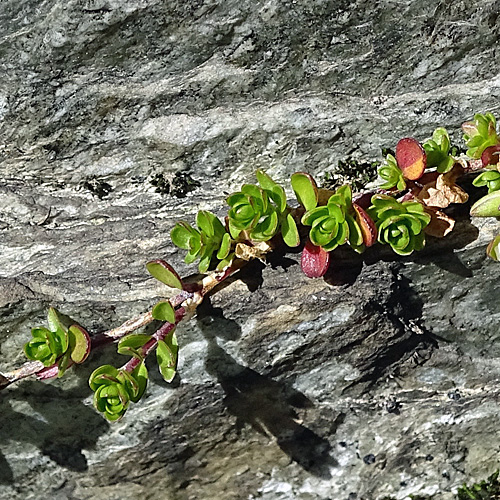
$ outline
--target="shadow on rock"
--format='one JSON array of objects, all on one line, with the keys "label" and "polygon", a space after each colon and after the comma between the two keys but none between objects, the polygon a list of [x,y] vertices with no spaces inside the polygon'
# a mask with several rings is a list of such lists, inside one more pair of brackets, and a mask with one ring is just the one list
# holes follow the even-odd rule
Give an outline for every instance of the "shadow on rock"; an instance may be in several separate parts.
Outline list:
[{"label": "shadow on rock", "polygon": [[[10,441],[32,444],[39,448],[41,452],[59,465],[73,471],[83,472],[88,469],[87,461],[82,449],[94,446],[98,437],[105,433],[110,425],[91,408],[81,403],[81,390],[77,388],[72,390],[64,390],[36,381],[24,381],[7,399],[7,392],[0,399],[0,412],[2,416],[2,424],[0,428],[0,445],[5,449]],[[13,475],[4,456],[0,455],[0,482],[8,483],[13,481]],[[12,409],[18,406],[18,401],[22,412]]]},{"label": "shadow on rock", "polygon": [[[230,331],[231,340],[235,340],[239,335],[239,327],[233,321],[222,318],[226,326],[222,328],[218,320],[208,329],[205,324],[207,315],[201,318],[201,327],[208,342],[208,351],[205,365],[208,372],[217,378],[225,393],[224,404],[230,413],[236,417],[239,430],[247,423],[259,433],[273,438],[284,453],[310,473],[323,478],[330,478],[329,468],[337,464],[336,460],[330,456],[331,447],[328,441],[315,433],[299,422],[296,409],[310,408],[314,405],[307,397],[284,382],[274,380],[262,375],[251,369],[241,365],[216,343],[216,336],[222,336],[227,339]],[[238,333],[236,337],[234,328],[238,328]],[[218,315],[220,310],[214,309]],[[230,323],[234,323],[231,328]]]}]

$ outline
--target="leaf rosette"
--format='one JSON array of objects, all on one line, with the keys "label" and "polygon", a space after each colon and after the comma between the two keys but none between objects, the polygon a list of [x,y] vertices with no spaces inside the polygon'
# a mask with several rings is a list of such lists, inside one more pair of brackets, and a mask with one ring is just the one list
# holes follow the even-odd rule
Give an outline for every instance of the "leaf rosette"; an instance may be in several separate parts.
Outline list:
[{"label": "leaf rosette", "polygon": [[94,405],[97,410],[102,413],[107,420],[112,421],[120,420],[129,406],[130,402],[137,402],[142,397],[147,385],[148,374],[144,363],[140,363],[131,373],[123,369],[118,369],[110,365],[104,365],[96,369],[91,375],[89,381],[90,388],[94,391]]},{"label": "leaf rosette", "polygon": [[352,214],[353,210],[352,205],[352,192],[350,187],[346,185],[340,187],[328,200],[326,205],[313,208],[305,213],[301,221],[303,225],[311,226],[309,237],[311,241],[314,245],[322,247],[325,251],[331,251],[339,246],[348,242],[354,248],[360,250],[363,248],[363,235],[360,227]]},{"label": "leaf rosette", "polygon": [[395,252],[400,255],[409,255],[415,250],[421,250],[425,244],[425,236],[423,230],[429,223],[431,219],[430,215],[426,213],[422,204],[418,202],[407,201],[403,202],[399,202],[390,196],[382,195],[376,195],[372,197],[372,205],[367,211],[374,221],[378,230],[378,242],[390,245]]},{"label": "leaf rosette", "polygon": [[386,158],[385,162],[378,170],[378,175],[385,182],[379,186],[383,189],[389,189],[396,188],[399,190],[404,190],[406,187],[406,183],[404,179],[403,173],[399,167],[398,168],[397,162],[394,156],[389,153]]},{"label": "leaf rosette", "polygon": [[256,174],[259,185],[247,184],[243,185],[241,190],[230,195],[226,200],[230,208],[228,214],[228,226],[231,236],[235,239],[246,239],[254,241],[268,241],[276,235],[280,229],[285,243],[289,246],[298,246],[299,238],[295,222],[289,211],[284,189],[262,170],[258,170]]}]

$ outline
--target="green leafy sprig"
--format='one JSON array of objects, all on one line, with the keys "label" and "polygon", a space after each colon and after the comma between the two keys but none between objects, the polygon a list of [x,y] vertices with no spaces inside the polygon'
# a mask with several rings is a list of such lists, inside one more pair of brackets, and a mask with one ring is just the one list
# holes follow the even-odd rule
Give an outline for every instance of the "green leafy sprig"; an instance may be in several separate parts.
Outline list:
[{"label": "green leafy sprig", "polygon": [[147,386],[148,374],[145,364],[141,361],[138,366],[130,372],[124,369],[118,369],[110,365],[104,365],[96,369],[91,375],[89,381],[90,388],[94,391],[94,405],[96,409],[104,415],[107,420],[112,421],[116,421],[122,418],[129,406],[130,402],[138,402],[141,398]]},{"label": "green leafy sprig", "polygon": [[440,173],[446,173],[452,168],[456,161],[454,157],[450,154],[451,144],[448,132],[445,128],[439,127],[433,133],[432,138],[427,140],[423,145],[427,158],[427,167],[431,168],[436,166],[436,170]]},{"label": "green leafy sprig", "polygon": [[381,179],[385,181],[384,183],[379,186],[383,189],[389,189],[396,188],[401,191],[406,188],[406,183],[403,174],[401,170],[398,166],[395,158],[392,154],[388,154],[383,165],[378,169],[378,174]]},{"label": "green leafy sprig", "polygon": [[57,363],[58,369],[58,375],[60,378],[71,363],[83,363],[90,353],[91,343],[89,335],[84,329],[69,318],[62,315],[54,308],[49,308],[47,320],[49,328],[41,327],[34,327],[31,332],[33,338],[25,344],[24,349],[25,355],[30,359],[36,361],[40,361],[45,367],[49,367]]},{"label": "green leafy sprig", "polygon": [[497,170],[488,170],[483,172],[476,177],[473,181],[473,185],[477,187],[482,187],[486,186],[488,189],[488,193],[491,193],[500,190],[500,172]]},{"label": "green leafy sprig", "polygon": [[209,269],[214,253],[219,261],[218,268],[223,268],[229,263],[233,256],[231,252],[232,241],[229,233],[227,233],[222,223],[215,215],[208,211],[200,211],[197,215],[196,222],[198,229],[192,227],[189,223],[182,221],[177,223],[170,233],[172,242],[177,246],[188,251],[184,261],[188,264],[192,263],[199,258],[200,261],[198,267],[200,273],[204,273]]}]

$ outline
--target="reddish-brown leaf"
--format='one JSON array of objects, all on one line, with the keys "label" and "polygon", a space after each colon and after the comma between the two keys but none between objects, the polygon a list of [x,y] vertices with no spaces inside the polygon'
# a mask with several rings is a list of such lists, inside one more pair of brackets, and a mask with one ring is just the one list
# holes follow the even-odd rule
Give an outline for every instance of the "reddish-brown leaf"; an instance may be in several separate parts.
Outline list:
[{"label": "reddish-brown leaf", "polygon": [[365,210],[355,203],[353,203],[353,207],[356,213],[356,220],[360,226],[363,237],[363,241],[365,246],[370,247],[376,242],[378,233],[375,223],[367,213]]},{"label": "reddish-brown leaf", "polygon": [[303,250],[301,260],[301,267],[306,276],[310,278],[315,278],[323,276],[326,272],[329,266],[330,260],[330,253],[320,247],[315,245],[308,239]]},{"label": "reddish-brown leaf", "polygon": [[396,148],[395,156],[398,166],[402,171],[405,178],[411,180],[417,180],[422,176],[426,167],[426,154],[424,149],[419,142],[412,138],[403,138],[397,143]]}]

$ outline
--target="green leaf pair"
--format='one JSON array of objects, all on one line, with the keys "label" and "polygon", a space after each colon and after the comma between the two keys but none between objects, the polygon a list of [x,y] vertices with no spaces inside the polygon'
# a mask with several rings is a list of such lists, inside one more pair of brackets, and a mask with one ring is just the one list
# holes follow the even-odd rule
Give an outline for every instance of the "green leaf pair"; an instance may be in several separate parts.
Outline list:
[{"label": "green leaf pair", "polygon": [[480,174],[474,179],[473,184],[474,186],[479,187],[487,186],[489,194],[490,193],[500,190],[500,172],[496,170],[489,170]]},{"label": "green leaf pair", "polygon": [[468,147],[467,154],[470,158],[479,159],[482,155],[486,148],[500,143],[496,130],[496,119],[492,113],[483,114],[476,114],[473,121],[467,122],[462,125],[462,129],[464,133],[463,137]]},{"label": "green leaf pair", "polygon": [[[158,340],[156,349],[157,361],[159,366],[159,370],[166,382],[170,383],[174,378],[176,373],[179,349],[175,330],[171,330],[163,340]],[[118,353],[131,356],[138,359],[142,362],[145,358],[143,347],[153,340],[152,335],[140,334],[131,334],[122,338],[118,344]]]},{"label": "green leaf pair", "polygon": [[233,255],[231,253],[232,241],[229,233],[227,233],[221,221],[213,214],[207,211],[198,212],[196,221],[198,229],[194,228],[186,222],[182,221],[177,223],[170,233],[172,242],[177,246],[188,251],[184,261],[188,264],[192,263],[196,260],[201,259],[198,266],[200,273],[204,273],[209,269],[214,253],[219,261],[219,268],[225,267],[231,260]]},{"label": "green leaf pair", "polygon": [[423,230],[429,223],[431,219],[430,215],[426,213],[422,204],[418,202],[407,201],[403,202],[399,202],[390,196],[382,195],[376,195],[372,197],[372,205],[367,211],[370,216],[375,222],[378,232],[378,242],[390,245],[395,252],[400,255],[409,255],[415,250],[421,250],[425,244],[425,237]]},{"label": "green leaf pair", "polygon": [[62,316],[55,308],[49,308],[48,315],[48,329],[44,327],[36,327],[31,330],[33,338],[25,344],[24,351],[28,359],[34,360],[42,362],[44,366],[48,367],[54,365],[57,361],[58,367],[58,377],[62,376],[71,362],[76,363],[82,363],[88,356],[90,352],[91,344],[90,338],[87,332],[81,327],[75,324],[72,319]]},{"label": "green leaf pair", "polygon": [[299,236],[295,222],[288,209],[285,191],[271,177],[261,170],[257,170],[256,175],[260,186],[249,184],[243,185],[240,191],[232,194],[226,200],[230,208],[228,215],[228,225],[231,236],[235,239],[241,239],[242,232],[246,233],[243,238],[255,241],[269,241],[280,229],[285,243],[289,246],[297,246],[299,242]]},{"label": "green leaf pair", "polygon": [[314,245],[322,247],[326,251],[331,251],[338,247],[348,242],[355,249],[359,251],[363,251],[363,235],[360,227],[353,216],[352,199],[352,192],[350,186],[345,185],[340,187],[328,200],[327,205],[316,207],[311,201],[313,199],[302,190],[300,194],[302,200],[309,206],[315,206],[304,214],[301,221],[303,225],[311,226],[309,237],[311,241]]},{"label": "green leaf pair", "polygon": [[123,369],[118,369],[110,365],[105,365],[98,368],[91,374],[89,381],[90,388],[94,391],[94,406],[99,412],[103,413],[106,419],[110,421],[117,421],[124,415],[130,403],[139,401],[147,387],[148,373],[145,365],[142,361],[131,373]]},{"label": "green leaf pair", "polygon": [[426,153],[427,161],[427,167],[435,167],[439,173],[446,173],[452,168],[456,160],[449,154],[451,146],[449,135],[445,128],[439,127],[433,132],[432,139],[427,140],[423,145],[423,147]]},{"label": "green leaf pair", "polygon": [[385,162],[378,170],[378,174],[381,179],[385,181],[380,187],[383,189],[391,189],[395,187],[399,190],[403,190],[406,188],[406,184],[402,170],[400,169],[394,156],[389,153],[386,158]]}]

